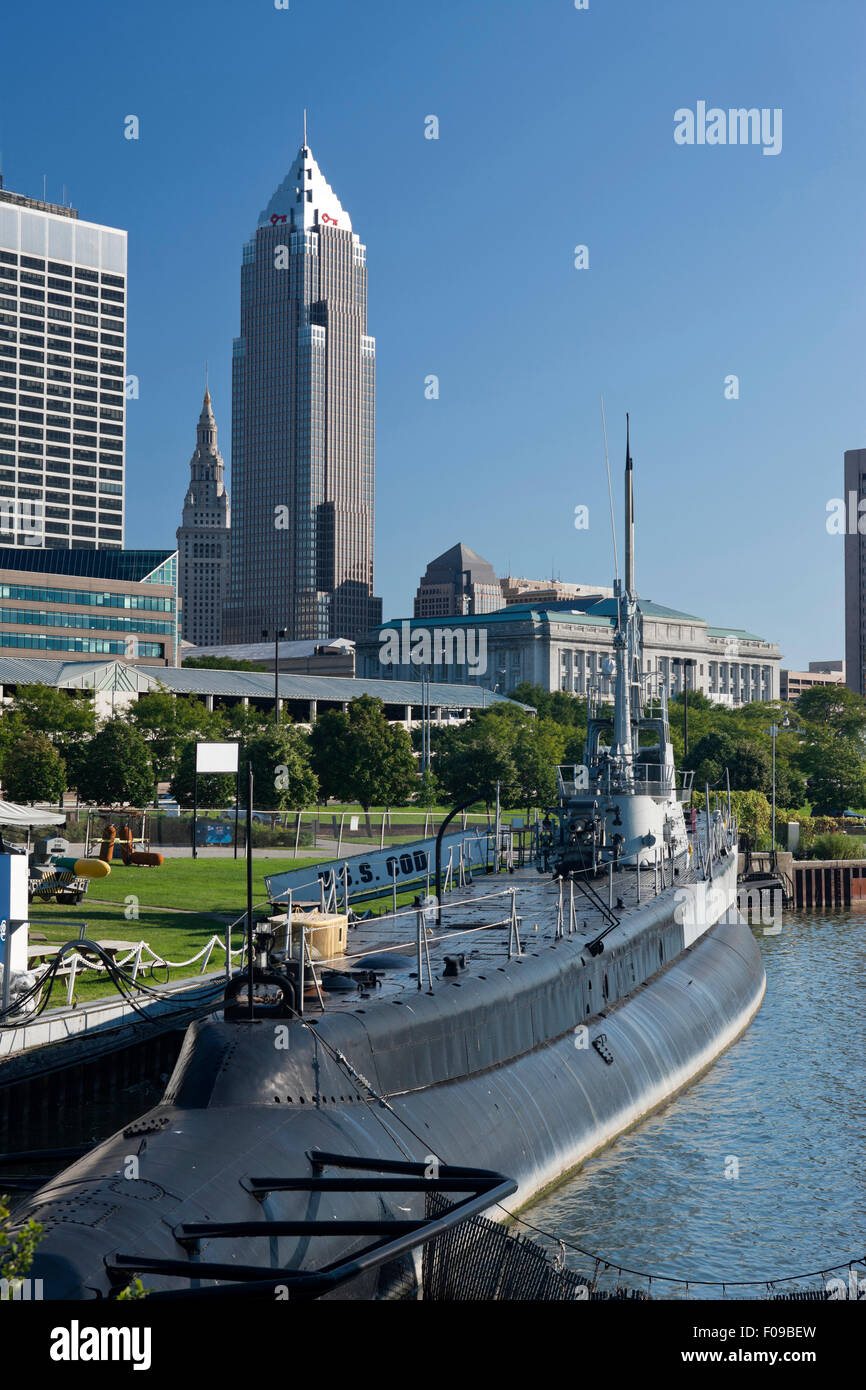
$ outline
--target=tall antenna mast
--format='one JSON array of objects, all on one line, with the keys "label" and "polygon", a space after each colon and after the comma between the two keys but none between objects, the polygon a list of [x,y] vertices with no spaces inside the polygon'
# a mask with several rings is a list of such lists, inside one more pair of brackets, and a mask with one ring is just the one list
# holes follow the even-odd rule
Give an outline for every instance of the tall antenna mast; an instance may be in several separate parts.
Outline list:
[{"label": "tall antenna mast", "polygon": [[634,597],[634,509],[633,486],[633,465],[630,453],[629,440],[629,416],[627,412],[627,432],[625,478],[625,544],[626,548],[625,563],[625,591],[628,596]]},{"label": "tall antenna mast", "polygon": [[304,146],[306,149],[307,143],[307,111],[305,107],[303,112],[304,132]]},{"label": "tall antenna mast", "polygon": [[615,519],[612,493],[611,474],[608,450],[603,394],[600,396],[605,456],[607,472],[613,547],[615,571],[615,578],[618,584],[619,578]]}]

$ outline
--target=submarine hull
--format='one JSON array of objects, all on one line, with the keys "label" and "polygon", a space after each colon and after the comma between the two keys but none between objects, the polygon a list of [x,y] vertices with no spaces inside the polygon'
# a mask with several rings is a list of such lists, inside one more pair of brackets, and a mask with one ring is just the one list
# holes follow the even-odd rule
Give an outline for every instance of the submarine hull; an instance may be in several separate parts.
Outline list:
[{"label": "submarine hull", "polygon": [[[309,1176],[313,1151],[500,1170],[518,1183],[508,1209],[518,1208],[694,1079],[745,1029],[764,997],[765,977],[753,931],[729,911],[691,936],[670,889],[626,916],[598,954],[589,954],[586,941],[566,936],[521,956],[436,982],[436,992],[406,990],[394,998],[283,1025],[261,1018],[245,1024],[216,1018],[193,1023],[161,1105],[48,1183],[15,1213],[19,1221],[32,1217],[46,1228],[33,1268],[48,1298],[82,1299],[109,1293],[105,1259],[118,1254],[184,1259],[175,1231],[182,1222],[319,1219],[384,1220],[423,1215],[423,1197],[379,1191],[318,1194],[275,1192],[259,1201],[244,1185],[249,1178]],[[202,1260],[313,1270],[366,1246],[370,1237],[270,1237],[263,1234],[203,1242]],[[343,1288],[342,1296],[388,1297],[387,1276],[374,1274]],[[731,854],[718,867],[719,902],[735,888],[736,858]],[[151,1289],[183,1289],[178,1279],[149,1275],[144,1282]]]}]

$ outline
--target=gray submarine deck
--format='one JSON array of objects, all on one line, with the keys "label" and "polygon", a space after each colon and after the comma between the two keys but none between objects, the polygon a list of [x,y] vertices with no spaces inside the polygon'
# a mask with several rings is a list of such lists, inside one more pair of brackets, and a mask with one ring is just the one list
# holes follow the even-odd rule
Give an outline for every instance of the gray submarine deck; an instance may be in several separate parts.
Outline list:
[{"label": "gray submarine deck", "polygon": [[[577,930],[568,935],[568,887],[564,890],[565,936],[556,937],[557,887],[533,869],[508,876],[507,888],[516,888],[523,954],[507,959],[509,899],[489,897],[497,882],[487,875],[447,901],[445,940],[430,942],[434,992],[418,988],[412,933],[367,922],[350,931],[348,953],[358,959],[403,944],[405,963],[386,973],[374,997],[328,997],[324,1014],[308,1000],[303,1019],[284,1026],[262,1018],[246,1024],[215,1017],[192,1024],[163,1100],[152,1111],[53,1179],[15,1213],[19,1220],[35,1217],[46,1229],[33,1269],[50,1299],[102,1296],[109,1290],[105,1261],[118,1253],[177,1259],[182,1252],[175,1233],[182,1223],[225,1220],[263,1222],[262,1236],[206,1242],[203,1259],[311,1270],[364,1244],[342,1236],[270,1238],[265,1219],[398,1219],[424,1211],[418,1199],[382,1191],[315,1196],[280,1191],[260,1202],[246,1186],[254,1175],[308,1175],[315,1151],[493,1168],[516,1179],[515,1209],[690,1081],[742,1032],[763,997],[764,975],[750,929],[740,921],[720,921],[686,947],[675,909],[678,886],[693,880],[684,863],[675,885],[655,895],[651,873],[642,874],[640,912],[634,871],[616,874],[614,894],[625,904],[601,954],[589,955],[587,945],[606,926],[606,914],[578,900]],[[456,977],[442,978],[444,956],[465,950],[468,969]],[[729,853],[714,866],[719,880],[735,879],[736,857]],[[162,1276],[145,1281],[158,1290],[182,1287],[177,1280]],[[354,1294],[373,1298],[379,1290],[374,1279]],[[494,917],[503,925],[479,930]]]}]

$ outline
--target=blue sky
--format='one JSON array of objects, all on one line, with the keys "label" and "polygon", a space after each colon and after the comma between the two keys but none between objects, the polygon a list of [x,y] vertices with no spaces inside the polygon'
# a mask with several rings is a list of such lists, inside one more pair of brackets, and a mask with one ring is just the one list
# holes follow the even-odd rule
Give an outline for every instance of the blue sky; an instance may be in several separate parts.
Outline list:
[{"label": "blue sky", "polygon": [[[424,563],[461,539],[504,572],[610,584],[612,563],[599,404],[603,391],[618,504],[626,408],[631,412],[637,495],[637,587],[648,598],[780,641],[786,666],[843,655],[843,539],[826,534],[826,501],[842,494],[842,451],[866,445],[864,414],[864,113],[862,93],[866,8],[857,0],[731,0],[720,6],[685,0],[591,0],[585,12],[568,0],[293,0],[284,12],[267,0],[134,5],[52,2],[4,16],[0,135],[6,187],[59,200],[62,186],[83,217],[129,229],[129,370],[140,377],[141,397],[129,405],[127,544],[174,545],[208,359],[224,457],[230,456],[230,345],[238,330],[240,249],[299,147],[306,105],[311,148],[369,250],[369,331],[377,337],[377,585],[387,617],[407,614]],[[675,109],[707,105],[783,109],[782,152],[770,157],[754,146],[678,146],[673,139]],[[141,139],[123,139],[124,116],[139,115]],[[589,530],[574,529],[574,507],[589,506]],[[589,269],[574,269],[575,245],[589,246]],[[739,400],[724,399],[726,375],[739,376]],[[423,138],[427,115],[439,117],[439,140]],[[439,376],[439,400],[424,399],[427,375]]]}]

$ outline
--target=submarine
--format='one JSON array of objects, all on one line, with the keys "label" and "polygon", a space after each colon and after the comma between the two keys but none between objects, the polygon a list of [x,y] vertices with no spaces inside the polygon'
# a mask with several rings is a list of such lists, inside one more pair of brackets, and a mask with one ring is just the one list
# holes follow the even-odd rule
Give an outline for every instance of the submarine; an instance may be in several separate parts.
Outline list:
[{"label": "submarine", "polygon": [[687,827],[682,805],[691,798],[691,777],[675,769],[665,692],[642,667],[640,608],[634,580],[633,468],[627,434],[625,480],[625,567],[614,588],[617,612],[613,655],[604,674],[613,690],[613,706],[592,694],[583,764],[557,768],[558,805],[548,809],[533,861],[506,875],[478,875],[442,900],[387,918],[350,922],[309,949],[315,928],[288,907],[284,924],[251,921],[247,964],[234,975],[217,1010],[191,1024],[161,1102],[28,1196],[14,1213],[13,1230],[32,1219],[44,1227],[31,1272],[42,1281],[45,1299],[110,1298],[137,1276],[153,1298],[423,1298],[421,1250],[430,1239],[479,1213],[503,1221],[691,1082],[743,1033],[762,1002],[766,983],[757,943],[736,908],[737,830],[728,799],[706,809]]}]

